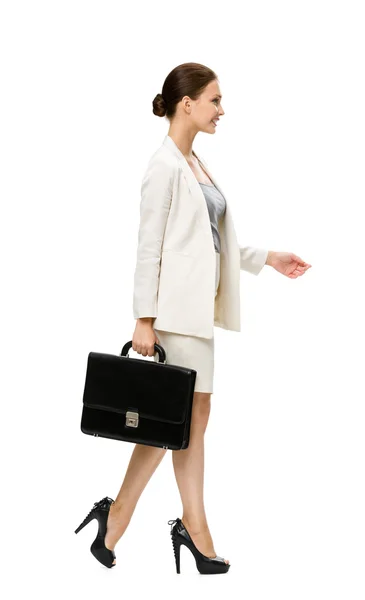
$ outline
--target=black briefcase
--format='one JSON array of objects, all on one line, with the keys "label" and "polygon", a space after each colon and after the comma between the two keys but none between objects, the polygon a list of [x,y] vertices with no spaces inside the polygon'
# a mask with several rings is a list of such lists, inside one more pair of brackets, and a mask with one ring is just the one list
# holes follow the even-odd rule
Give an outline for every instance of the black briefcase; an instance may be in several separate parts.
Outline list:
[{"label": "black briefcase", "polygon": [[189,444],[192,404],[197,371],[193,369],[167,363],[165,349],[155,342],[154,347],[159,356],[159,361],[130,357],[128,352],[132,346],[132,341],[128,341],[123,347],[120,355],[94,352],[89,352],[84,391],[81,424],[81,431],[86,434],[174,450],[186,449]]}]

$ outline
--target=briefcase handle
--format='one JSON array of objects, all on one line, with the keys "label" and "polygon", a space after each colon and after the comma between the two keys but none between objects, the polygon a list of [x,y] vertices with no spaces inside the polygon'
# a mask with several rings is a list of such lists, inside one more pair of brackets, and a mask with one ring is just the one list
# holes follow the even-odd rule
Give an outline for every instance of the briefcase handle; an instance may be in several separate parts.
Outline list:
[{"label": "briefcase handle", "polygon": [[[161,362],[166,363],[166,353],[163,347],[156,343],[154,345],[155,353],[157,352],[159,356],[159,361],[157,362]],[[123,347],[120,354],[121,356],[125,356],[129,357],[129,351],[132,346],[132,340],[126,342]]]}]

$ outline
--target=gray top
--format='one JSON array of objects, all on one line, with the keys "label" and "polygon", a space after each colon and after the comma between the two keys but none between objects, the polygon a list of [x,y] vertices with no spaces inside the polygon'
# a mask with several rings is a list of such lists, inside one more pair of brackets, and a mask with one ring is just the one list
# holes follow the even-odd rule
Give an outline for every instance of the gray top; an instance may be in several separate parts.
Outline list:
[{"label": "gray top", "polygon": [[213,238],[216,253],[221,251],[220,238],[218,228],[218,220],[223,217],[226,209],[226,202],[224,198],[217,188],[213,185],[198,182],[200,185],[206,200],[210,219]]}]

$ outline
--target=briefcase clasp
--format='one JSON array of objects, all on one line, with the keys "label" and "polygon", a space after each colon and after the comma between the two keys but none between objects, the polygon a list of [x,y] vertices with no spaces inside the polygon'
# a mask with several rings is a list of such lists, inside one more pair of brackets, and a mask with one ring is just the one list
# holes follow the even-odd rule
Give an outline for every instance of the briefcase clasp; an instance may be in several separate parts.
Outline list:
[{"label": "briefcase clasp", "polygon": [[126,413],[126,421],[125,425],[129,427],[138,427],[139,419],[139,414],[138,412],[128,411]]}]

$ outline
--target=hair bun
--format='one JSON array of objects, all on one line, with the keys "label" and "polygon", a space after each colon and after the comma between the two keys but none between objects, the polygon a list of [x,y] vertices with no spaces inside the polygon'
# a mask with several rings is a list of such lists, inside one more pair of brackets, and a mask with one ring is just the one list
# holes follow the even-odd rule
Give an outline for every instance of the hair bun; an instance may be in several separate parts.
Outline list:
[{"label": "hair bun", "polygon": [[166,103],[161,93],[158,93],[155,97],[153,101],[153,113],[158,116],[162,117],[165,116],[166,112]]}]

